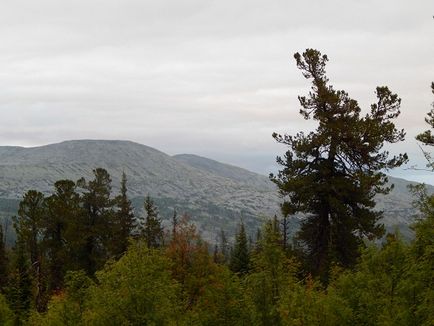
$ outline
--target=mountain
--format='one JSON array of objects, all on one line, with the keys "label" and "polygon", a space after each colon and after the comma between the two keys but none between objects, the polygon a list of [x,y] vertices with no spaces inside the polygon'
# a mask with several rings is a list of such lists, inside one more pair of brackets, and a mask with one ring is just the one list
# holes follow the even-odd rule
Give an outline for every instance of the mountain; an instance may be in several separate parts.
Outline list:
[{"label": "mountain", "polygon": [[240,184],[244,184],[261,189],[265,189],[275,191],[276,189],[275,185],[271,183],[268,177],[231,165],[218,162],[214,160],[191,154],[181,154],[173,156],[175,159],[188,165],[215,175],[235,181]]},{"label": "mountain", "polygon": [[[61,179],[77,180],[81,177],[92,178],[92,169],[99,167],[107,169],[112,177],[113,190],[117,192],[122,170],[127,174],[129,194],[134,200],[137,206],[142,207],[141,198],[149,193],[153,197],[166,217],[171,216],[173,208],[177,208],[179,212],[185,211],[191,214],[204,236],[209,239],[222,228],[232,232],[242,216],[249,228],[254,229],[258,225],[260,216],[269,216],[278,213],[278,199],[275,186],[265,177],[237,168],[228,167],[228,176],[195,166],[180,158],[173,157],[147,146],[128,141],[86,140],[78,140],[31,148],[15,147],[0,147],[0,198],[19,199],[28,189],[36,189],[47,194],[52,191],[54,182]],[[232,176],[240,174],[247,176],[242,180],[229,176],[233,168]]]},{"label": "mountain", "polygon": [[[28,189],[36,189],[47,194],[51,193],[55,181],[67,178],[75,181],[82,177],[88,179],[92,178],[92,170],[97,167],[102,167],[108,170],[113,180],[113,191],[117,192],[122,172],[127,173],[129,194],[139,212],[142,205],[144,196],[148,194],[155,199],[167,224],[175,208],[181,213],[188,212],[206,239],[213,241],[221,228],[232,235],[241,217],[250,231],[254,232],[264,218],[278,214],[280,199],[275,185],[266,177],[237,167],[194,155],[186,154],[170,156],[153,148],[129,141],[107,140],[75,140],[32,148],[0,146],[0,213],[9,216],[16,210],[17,202]],[[413,199],[406,186],[411,183],[403,179],[389,178],[396,186],[390,195],[377,197],[378,208],[385,211],[384,222],[390,230],[398,227],[406,235],[410,235],[408,226],[414,219],[415,211],[411,204]],[[301,217],[299,217],[293,220],[296,225]]]}]

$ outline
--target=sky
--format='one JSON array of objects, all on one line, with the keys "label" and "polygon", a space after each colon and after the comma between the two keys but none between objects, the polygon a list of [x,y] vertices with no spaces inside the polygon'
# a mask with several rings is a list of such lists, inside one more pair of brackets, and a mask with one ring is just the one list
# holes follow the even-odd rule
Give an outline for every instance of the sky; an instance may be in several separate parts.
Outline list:
[{"label": "sky", "polygon": [[276,170],[275,158],[287,150],[270,136],[273,132],[293,134],[301,130],[311,130],[316,125],[300,116],[297,95],[307,95],[310,86],[296,67],[292,54],[314,47],[329,57],[327,73],[334,88],[346,90],[366,112],[375,100],[375,86],[386,85],[402,98],[401,115],[396,122],[398,127],[407,130],[406,142],[389,147],[392,153],[407,152],[411,159],[409,165],[390,174],[413,180],[434,183],[434,173],[423,171],[425,160],[414,136],[428,127],[423,121],[434,99],[429,86],[434,79],[434,0],[407,1],[393,0],[376,1],[334,0],[327,1],[191,0],[73,0],[4,0],[0,14],[0,145],[36,146],[73,139],[119,139],[135,141],[158,149],[169,154],[193,153],[267,174]]}]

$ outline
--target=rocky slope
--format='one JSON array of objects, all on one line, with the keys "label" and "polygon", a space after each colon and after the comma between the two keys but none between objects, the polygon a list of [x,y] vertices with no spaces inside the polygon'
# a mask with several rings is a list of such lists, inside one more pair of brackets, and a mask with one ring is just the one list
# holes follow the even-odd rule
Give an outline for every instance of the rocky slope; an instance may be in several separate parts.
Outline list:
[{"label": "rocky slope", "polygon": [[[269,182],[267,178],[242,169],[227,166],[227,173],[215,173],[210,169],[195,166],[179,158],[175,158],[147,146],[127,141],[78,140],[32,148],[12,147],[0,147],[0,198],[18,199],[29,189],[36,189],[45,193],[51,193],[54,181],[66,178],[76,180],[81,177],[92,178],[92,169],[99,167],[106,168],[112,176],[114,192],[117,190],[123,170],[127,174],[130,197],[142,197],[149,194],[159,203],[164,205],[162,212],[173,208],[190,213],[208,238],[222,227],[228,230],[233,229],[241,216],[245,218],[248,225],[252,228],[259,223],[255,220],[261,216],[269,216],[278,212],[278,199],[274,185]],[[241,181],[237,176],[246,175]]]}]

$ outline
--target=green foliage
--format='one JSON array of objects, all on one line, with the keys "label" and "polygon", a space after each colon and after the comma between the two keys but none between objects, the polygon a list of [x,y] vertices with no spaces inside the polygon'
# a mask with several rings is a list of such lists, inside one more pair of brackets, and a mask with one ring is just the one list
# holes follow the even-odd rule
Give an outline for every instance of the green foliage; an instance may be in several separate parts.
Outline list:
[{"label": "green foliage", "polygon": [[[96,169],[94,181],[86,182],[82,180],[78,183],[83,190],[80,195],[74,182],[67,180],[56,181],[54,194],[47,198],[34,191],[28,192],[23,199],[15,224],[18,232],[18,240],[10,258],[3,252],[6,261],[10,260],[5,290],[8,305],[0,294],[0,324],[11,325],[232,325],[432,325],[434,306],[434,197],[427,194],[423,187],[414,188],[419,197],[418,205],[423,217],[414,227],[416,238],[411,244],[404,244],[397,235],[388,235],[386,243],[381,247],[372,246],[363,249],[354,269],[347,269],[341,264],[334,264],[328,286],[309,275],[300,277],[300,264],[287,247],[277,217],[265,223],[258,235],[256,244],[249,244],[244,226],[240,224],[229,262],[224,257],[228,250],[226,237],[223,231],[216,257],[210,256],[208,243],[204,242],[186,216],[179,220],[175,216],[170,241],[164,245],[162,238],[163,232],[156,207],[148,196],[145,202],[148,228],[141,239],[130,239],[131,245],[123,255],[116,251],[127,238],[121,236],[120,197],[113,201],[110,195],[110,178],[104,169]],[[126,178],[120,195],[126,211],[131,213],[126,195]],[[94,275],[88,267],[89,260],[93,262],[92,269],[98,269]],[[94,246],[92,251],[87,251],[90,237]],[[41,300],[48,302],[47,312],[42,304]],[[347,244],[345,235],[340,245]]]},{"label": "green foliage", "polygon": [[156,248],[162,246],[163,242],[163,229],[161,225],[161,219],[160,221],[158,210],[150,196],[148,195],[144,201],[144,206],[145,216],[144,221],[141,226],[141,235],[145,240],[149,248]]},{"label": "green foliage", "polygon": [[117,208],[116,215],[114,222],[115,231],[114,232],[113,247],[112,251],[115,257],[120,257],[127,250],[129,243],[129,239],[135,227],[135,219],[132,204],[127,195],[127,178],[125,172],[123,172],[121,182],[120,194],[116,198],[116,204]]},{"label": "green foliage", "polygon": [[15,317],[12,311],[9,307],[5,298],[1,293],[0,296],[0,325],[6,326],[10,326],[14,325],[15,319]]},{"label": "green foliage", "polygon": [[32,286],[32,277],[31,277],[29,260],[26,254],[25,245],[21,238],[18,238],[14,254],[11,270],[9,277],[9,284],[7,290],[7,299],[16,316],[16,322],[18,325],[27,318],[34,296]]},{"label": "green foliage", "polygon": [[153,249],[148,249],[144,242],[137,242],[131,246],[127,253],[117,262],[106,266],[103,271],[97,272],[98,285],[91,286],[88,291],[89,299],[86,304],[87,309],[84,315],[84,324],[95,325],[167,325],[174,324],[178,317],[177,294],[178,287],[170,276],[170,265],[169,260],[162,256],[161,252]]},{"label": "green foliage", "polygon": [[82,241],[79,235],[81,218],[83,216],[83,212],[80,206],[80,198],[76,190],[76,186],[74,182],[70,180],[59,180],[54,185],[55,191],[53,195],[47,198],[46,203],[47,212],[42,224],[43,230],[43,247],[46,252],[48,269],[48,287],[50,293],[57,291],[63,287],[63,281],[66,270],[75,269],[79,266],[77,249],[82,245]]},{"label": "green foliage", "polygon": [[230,260],[230,268],[234,273],[245,274],[249,271],[250,260],[248,244],[247,236],[245,230],[243,222],[240,222],[238,233],[236,235],[235,242],[231,253]]},{"label": "green foliage", "polygon": [[72,326],[82,324],[82,315],[84,311],[84,303],[87,297],[87,289],[93,283],[83,271],[77,271],[73,272],[68,272],[65,277],[66,288],[64,292],[60,292],[54,295],[48,305],[48,311],[44,313],[33,313],[30,317],[28,323],[29,325],[40,326],[55,326],[59,325]]},{"label": "green foliage", "polygon": [[418,324],[423,325],[434,325],[434,316],[432,312],[434,311],[434,211],[434,196],[427,194],[425,188],[421,188],[418,206],[422,213],[422,217],[413,227],[415,234],[415,239],[409,248],[408,267],[408,276],[405,287],[405,297],[407,301],[408,309],[411,313],[409,317]]},{"label": "green foliage", "polygon": [[288,258],[282,246],[282,236],[279,230],[279,225],[276,219],[272,221],[267,221],[262,230],[259,242],[251,255],[251,273],[247,276],[246,281],[247,288],[246,291],[253,303],[255,308],[255,316],[261,325],[267,325],[268,322],[273,325],[278,325],[282,323],[278,309],[278,303],[281,297],[282,291],[293,281],[297,265],[294,260]]},{"label": "green foliage", "polygon": [[182,324],[191,325],[250,325],[250,311],[244,300],[243,289],[239,280],[226,266],[215,263],[209,253],[207,246],[198,235],[194,226],[188,222],[188,218],[184,216],[177,224],[174,234],[166,250],[166,254],[172,261],[172,277],[180,284],[181,296],[179,303],[182,308],[183,315]]},{"label": "green foliage", "polygon": [[46,304],[48,299],[46,285],[46,280],[44,276],[44,262],[43,251],[40,240],[42,236],[44,220],[46,216],[46,199],[42,193],[34,190],[30,190],[24,195],[23,199],[20,203],[18,212],[18,216],[14,218],[14,224],[17,234],[25,249],[28,252],[30,260],[30,269],[34,285],[34,303],[37,310],[42,311],[46,308]]},{"label": "green foliage", "polygon": [[3,227],[0,225],[0,293],[2,293],[7,283],[7,274],[8,258],[6,252],[5,244],[4,239],[5,239],[3,231]]},{"label": "green foliage", "polygon": [[82,267],[90,276],[103,266],[105,262],[110,256],[109,248],[110,240],[113,236],[112,221],[114,217],[114,202],[111,198],[111,180],[110,176],[106,170],[101,168],[94,169],[94,179],[88,182],[81,178],[76,184],[84,190],[81,200],[84,211],[81,222],[82,231],[80,233],[84,243],[81,249],[79,260],[83,263]]},{"label": "green foliage", "polygon": [[239,278],[235,276],[229,271],[227,267],[221,266],[212,266],[208,275],[202,275],[202,279],[206,280],[206,283],[202,285],[198,296],[194,304],[186,314],[186,318],[183,322],[188,325],[252,325],[253,321],[251,312],[251,308],[248,303],[250,298],[246,298]]},{"label": "green foliage", "polygon": [[34,190],[30,190],[24,195],[23,199],[20,203],[18,212],[18,216],[14,218],[14,226],[18,235],[30,254],[30,260],[32,265],[36,264],[40,265],[40,247],[38,239],[41,237],[42,230],[41,226],[45,213],[45,198],[43,194]]},{"label": "green foliage", "polygon": [[344,300],[337,295],[330,287],[328,291],[323,290],[322,286],[309,277],[305,280],[305,284],[299,283],[290,283],[283,291],[279,305],[279,309],[282,325],[292,325],[290,326],[305,325],[331,326],[338,325],[351,325],[352,312]]},{"label": "green foliage", "polygon": [[346,302],[353,312],[352,320],[353,324],[360,325],[409,325],[410,321],[406,315],[408,312],[403,297],[403,288],[406,277],[407,263],[406,265],[407,248],[397,236],[389,235],[387,239],[387,243],[380,249],[374,246],[369,247],[362,252],[362,257],[354,273],[347,272],[337,279],[335,286],[337,292]]},{"label": "green foliage", "polygon": [[283,158],[279,157],[277,161],[283,168],[277,176],[271,175],[271,179],[276,183],[285,199],[282,209],[284,215],[300,212],[307,214],[298,236],[308,269],[327,283],[329,268],[333,262],[347,267],[354,265],[363,237],[375,238],[382,235],[383,227],[377,224],[382,212],[374,211],[374,195],[378,193],[386,193],[391,189],[385,186],[387,179],[382,171],[399,166],[408,160],[406,154],[389,158],[389,152],[382,150],[384,143],[394,143],[404,140],[404,130],[397,130],[392,120],[399,116],[400,99],[386,87],[376,87],[377,102],[371,106],[370,113],[362,117],[358,103],[342,90],[336,90],[329,84],[325,69],[328,58],[316,50],[308,49],[301,56],[298,52],[294,55],[298,67],[302,72],[304,77],[312,81],[312,88],[308,97],[300,96],[301,113],[305,119],[313,119],[319,123],[316,130],[307,134],[300,132],[294,136],[273,134],[274,139],[290,147]]}]

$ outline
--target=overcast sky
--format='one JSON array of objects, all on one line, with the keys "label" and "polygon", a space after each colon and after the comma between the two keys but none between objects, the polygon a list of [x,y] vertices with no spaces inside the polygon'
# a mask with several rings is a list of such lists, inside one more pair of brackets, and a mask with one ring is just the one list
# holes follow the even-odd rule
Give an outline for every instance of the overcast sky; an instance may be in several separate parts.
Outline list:
[{"label": "overcast sky", "polygon": [[[296,1],[218,0],[214,1],[146,0],[51,0],[3,0],[0,13],[0,145],[35,146],[72,139],[127,139],[151,146],[170,154],[194,153],[241,166],[267,175],[274,168],[275,157],[286,150],[271,138],[272,131],[292,133],[313,127],[300,116],[297,95],[307,93],[310,86],[295,66],[293,54],[309,47],[318,49],[329,56],[328,74],[331,82],[337,89],[344,89],[366,109],[375,98],[374,90],[377,85],[387,85],[402,98],[402,114],[396,124],[407,130],[407,142],[394,147],[396,151],[406,151],[420,168],[424,168],[424,161],[414,136],[428,127],[422,122],[434,99],[429,86],[434,79],[434,0],[404,1]],[[402,170],[394,173],[410,179],[434,181],[430,173],[411,170]]]}]

